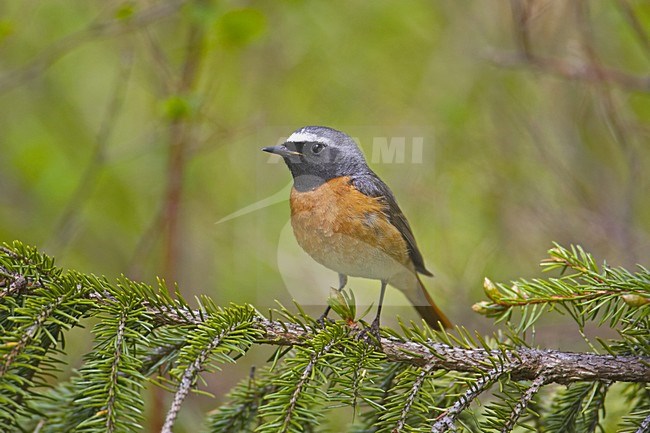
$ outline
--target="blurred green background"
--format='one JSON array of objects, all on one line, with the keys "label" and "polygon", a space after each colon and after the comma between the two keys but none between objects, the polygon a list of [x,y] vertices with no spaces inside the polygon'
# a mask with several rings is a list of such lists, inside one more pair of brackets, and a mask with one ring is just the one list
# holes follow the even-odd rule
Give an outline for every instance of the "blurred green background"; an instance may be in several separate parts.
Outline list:
[{"label": "blurred green background", "polygon": [[[358,138],[376,172],[391,186],[411,223],[426,262],[437,277],[424,282],[454,322],[483,333],[493,330],[490,321],[471,312],[471,305],[482,298],[483,276],[499,281],[539,275],[538,263],[552,243],[578,243],[612,265],[648,264],[650,249],[650,185],[648,141],[650,134],[650,4],[644,1],[370,1],[147,1],[12,0],[0,2],[0,241],[19,239],[55,256],[60,266],[115,277],[121,274],[155,284],[156,275],[177,283],[186,298],[205,293],[221,304],[250,302],[264,312],[278,300],[288,306],[294,297],[318,315],[337,276],[302,256],[288,230],[288,170],[259,148],[275,144],[300,126],[314,124],[332,126]],[[579,334],[562,330],[565,322],[553,320],[536,335],[539,342],[553,348],[573,344]],[[250,363],[262,362],[269,353],[256,353],[230,374],[210,378],[209,390],[220,395],[245,374]],[[405,137],[405,162],[377,155],[377,142]],[[191,414],[214,406],[214,400],[199,398],[184,411],[184,429],[193,429],[201,420]],[[396,314],[406,320],[417,319],[412,308],[395,306],[384,317],[385,325],[395,325]],[[366,288],[369,303],[377,295],[376,284],[352,279],[350,287]],[[422,158],[411,158],[417,141],[422,143]],[[91,344],[79,336],[80,353]],[[394,304],[400,304],[400,294],[390,293]],[[253,210],[222,221],[242,209]]]}]

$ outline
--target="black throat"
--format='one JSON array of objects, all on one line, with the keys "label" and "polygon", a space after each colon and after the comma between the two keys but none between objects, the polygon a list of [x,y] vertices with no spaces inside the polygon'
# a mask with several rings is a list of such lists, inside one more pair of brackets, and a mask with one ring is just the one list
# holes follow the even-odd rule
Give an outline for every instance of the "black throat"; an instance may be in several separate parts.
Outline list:
[{"label": "black throat", "polygon": [[330,179],[326,179],[322,177],[304,173],[302,174],[294,174],[292,170],[294,182],[294,187],[297,191],[302,192],[312,191],[316,189],[326,183]]}]

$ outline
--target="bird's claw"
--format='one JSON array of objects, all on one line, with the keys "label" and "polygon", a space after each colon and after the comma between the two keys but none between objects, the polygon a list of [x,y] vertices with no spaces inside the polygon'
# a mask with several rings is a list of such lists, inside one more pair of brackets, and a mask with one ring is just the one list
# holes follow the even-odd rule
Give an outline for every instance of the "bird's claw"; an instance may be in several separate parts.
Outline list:
[{"label": "bird's claw", "polygon": [[371,325],[365,328],[359,332],[358,337],[359,339],[364,341],[368,344],[371,344],[381,348],[381,340],[380,329],[378,321],[373,321]]},{"label": "bird's claw", "polygon": [[328,323],[334,323],[334,320],[331,319],[326,316],[328,315],[323,314],[316,320],[317,324],[323,328],[325,328],[327,322]]}]

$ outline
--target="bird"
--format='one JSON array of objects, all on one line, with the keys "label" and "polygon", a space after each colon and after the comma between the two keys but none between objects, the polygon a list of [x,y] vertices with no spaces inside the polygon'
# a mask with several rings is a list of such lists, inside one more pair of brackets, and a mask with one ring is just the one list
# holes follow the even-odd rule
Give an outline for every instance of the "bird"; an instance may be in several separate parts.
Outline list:
[{"label": "bird", "polygon": [[[264,147],[263,151],[281,156],[291,172],[293,183],[290,195],[291,223],[296,240],[303,250],[317,262],[339,274],[339,292],[345,288],[349,277],[358,277],[381,281],[380,294],[376,315],[369,329],[374,335],[379,336],[381,310],[387,284],[402,292],[429,326],[439,330],[451,327],[451,322],[436,305],[424,286],[419,275],[432,276],[426,267],[409,223],[399,206],[392,191],[369,167],[361,150],[353,138],[341,131],[326,126],[306,126],[296,130],[280,145]],[[319,321],[326,319],[330,310],[328,306]]]}]

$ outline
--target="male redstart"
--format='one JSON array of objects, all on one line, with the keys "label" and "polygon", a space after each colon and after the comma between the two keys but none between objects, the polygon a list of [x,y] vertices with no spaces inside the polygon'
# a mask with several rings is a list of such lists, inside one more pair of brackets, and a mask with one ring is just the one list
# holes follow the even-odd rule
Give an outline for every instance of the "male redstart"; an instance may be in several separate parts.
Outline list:
[{"label": "male redstart", "polygon": [[[295,131],[284,144],[272,147],[266,147],[261,150],[282,156],[295,181],[290,195],[291,222],[297,242],[314,260],[339,274],[339,291],[345,287],[348,276],[381,280],[381,291],[376,316],[370,328],[377,334],[385,289],[388,284],[402,291],[427,323],[436,329],[451,328],[451,323],[435,304],[423,285],[417,273],[432,276],[425,266],[410,226],[388,186],[369,168],[361,151],[353,139],[341,131],[321,126],[306,126]],[[321,318],[327,317],[329,306]]]}]

